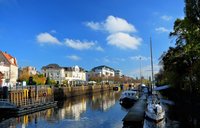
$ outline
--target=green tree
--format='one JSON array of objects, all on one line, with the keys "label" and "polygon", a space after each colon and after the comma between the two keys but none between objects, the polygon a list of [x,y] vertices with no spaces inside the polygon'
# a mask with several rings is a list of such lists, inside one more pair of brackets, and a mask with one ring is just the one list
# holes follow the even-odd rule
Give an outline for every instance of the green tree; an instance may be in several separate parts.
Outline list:
[{"label": "green tree", "polygon": [[200,63],[200,31],[200,4],[199,0],[185,0],[185,15],[184,19],[177,19],[174,24],[174,31],[170,33],[170,37],[175,37],[176,39],[175,47],[173,49],[171,46],[167,52],[162,55],[161,60],[162,65],[163,63],[164,71],[164,75],[170,84],[176,87],[176,88],[188,90],[188,88],[190,92],[198,92],[200,77],[199,76],[200,69],[198,68],[197,68],[199,63]]},{"label": "green tree", "polygon": [[50,83],[50,78],[48,76],[46,79],[45,85],[49,85]]}]

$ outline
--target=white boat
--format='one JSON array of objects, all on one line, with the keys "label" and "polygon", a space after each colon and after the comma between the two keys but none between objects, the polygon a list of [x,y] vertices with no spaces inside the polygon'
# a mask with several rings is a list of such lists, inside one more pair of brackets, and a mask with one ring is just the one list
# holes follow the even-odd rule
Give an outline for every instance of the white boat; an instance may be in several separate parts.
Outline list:
[{"label": "white boat", "polygon": [[138,95],[137,90],[132,90],[134,89],[130,90],[127,90],[123,92],[122,92],[121,96],[119,100],[121,105],[125,107],[131,107],[138,99]]},{"label": "white boat", "polygon": [[145,117],[157,122],[158,122],[164,119],[165,115],[165,111],[163,107],[160,102],[160,101],[156,95],[152,95],[150,96],[149,96],[147,100],[148,100],[147,103],[147,107],[145,113]]}]

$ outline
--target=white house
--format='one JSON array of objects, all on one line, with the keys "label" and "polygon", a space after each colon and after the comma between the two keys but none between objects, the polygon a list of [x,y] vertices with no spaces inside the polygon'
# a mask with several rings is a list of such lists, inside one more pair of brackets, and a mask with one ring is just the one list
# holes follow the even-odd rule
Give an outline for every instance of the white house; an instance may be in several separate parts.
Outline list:
[{"label": "white house", "polygon": [[114,77],[115,75],[115,70],[113,68],[103,65],[102,66],[98,66],[93,68],[92,70],[93,74],[97,75],[95,76],[100,76],[101,77],[102,76],[107,77],[111,77],[109,76]]},{"label": "white house", "polygon": [[1,84],[0,86],[12,86],[16,84],[18,77],[18,67],[16,58],[13,57],[9,54],[5,52],[0,51],[0,71],[3,75],[3,79],[1,80]]},{"label": "white house", "polygon": [[122,72],[119,70],[115,70],[115,76],[120,77],[122,76]]},{"label": "white house", "polygon": [[65,76],[64,73],[64,69],[57,64],[49,64],[49,65],[42,67],[42,73],[43,73],[45,77],[49,77],[51,80],[55,80],[58,84],[61,84],[63,81]]},{"label": "white house", "polygon": [[86,81],[86,74],[83,68],[77,66],[69,67],[61,67],[57,64],[49,64],[49,65],[42,67],[42,71],[45,77],[49,77],[51,80],[55,80],[57,83],[61,84],[65,81],[67,81],[68,84],[72,85],[81,84],[81,83]]},{"label": "white house", "polygon": [[74,66],[72,67],[64,67],[65,73],[65,80],[69,82],[67,83],[71,85],[81,84],[86,81],[86,73],[83,68],[82,68],[78,66]]}]

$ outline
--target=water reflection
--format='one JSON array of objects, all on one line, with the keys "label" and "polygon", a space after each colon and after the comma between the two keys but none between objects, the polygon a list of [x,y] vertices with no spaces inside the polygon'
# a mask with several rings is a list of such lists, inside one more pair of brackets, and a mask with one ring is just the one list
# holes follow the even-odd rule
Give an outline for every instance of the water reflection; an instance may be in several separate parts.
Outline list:
[{"label": "water reflection", "polygon": [[163,119],[163,120],[159,122],[155,122],[147,119],[144,120],[144,124],[143,128],[165,128],[166,127],[165,124],[166,124],[165,121],[167,120]]},{"label": "water reflection", "polygon": [[[11,118],[7,120],[0,122],[0,127],[3,128],[23,128],[36,127],[40,128],[53,127],[51,128],[58,127],[112,127],[122,127],[122,119],[128,111],[122,111],[120,106],[118,100],[120,96],[120,92],[116,92],[110,91],[112,92],[97,93],[87,96],[81,96],[70,98],[63,102],[59,102],[59,104],[57,108],[53,108],[23,116],[15,118]],[[115,114],[118,113],[117,115]]]}]

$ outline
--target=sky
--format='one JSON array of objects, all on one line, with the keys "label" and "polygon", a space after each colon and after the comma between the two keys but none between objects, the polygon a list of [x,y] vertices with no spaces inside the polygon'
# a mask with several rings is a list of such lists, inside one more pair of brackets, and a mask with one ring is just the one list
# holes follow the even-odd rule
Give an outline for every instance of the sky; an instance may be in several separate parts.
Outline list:
[{"label": "sky", "polygon": [[175,38],[169,38],[169,34],[173,29],[174,21],[178,18],[184,18],[184,0],[0,0],[0,50],[10,54],[17,59],[19,67],[31,66],[35,67],[40,71],[42,67],[52,63],[56,63],[63,67],[69,67],[77,65],[87,70],[90,70],[94,67],[102,65],[106,65],[113,68],[121,70],[122,74],[135,78],[140,76],[140,69],[143,76],[147,77],[151,74],[150,61],[150,37],[152,41],[154,72],[158,72],[160,67],[159,63],[159,59],[162,54],[167,51],[170,46],[174,46]]}]

